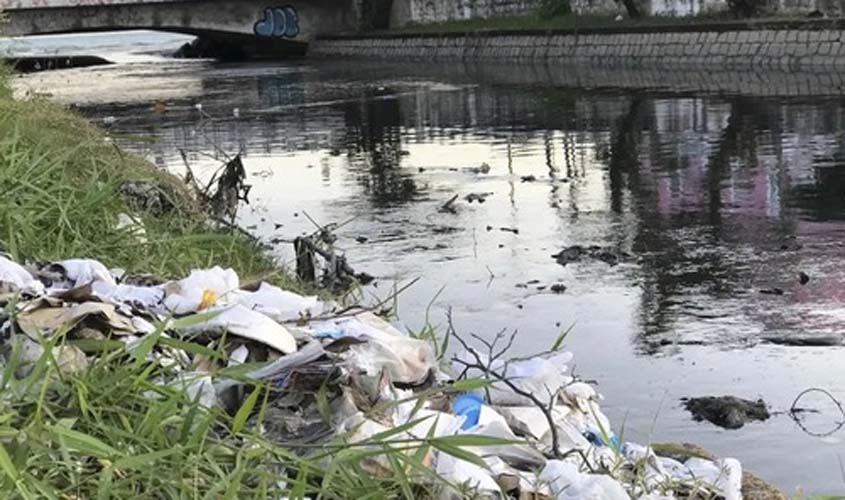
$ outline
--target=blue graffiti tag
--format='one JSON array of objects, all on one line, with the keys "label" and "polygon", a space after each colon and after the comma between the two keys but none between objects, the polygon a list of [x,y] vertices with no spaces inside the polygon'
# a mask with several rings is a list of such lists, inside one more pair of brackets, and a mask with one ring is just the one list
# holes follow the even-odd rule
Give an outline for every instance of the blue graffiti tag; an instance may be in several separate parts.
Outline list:
[{"label": "blue graffiti tag", "polygon": [[299,35],[299,20],[297,10],[292,6],[288,5],[283,7],[265,8],[263,12],[263,18],[259,19],[254,25],[254,32],[257,36],[266,37],[282,37],[293,38]]}]

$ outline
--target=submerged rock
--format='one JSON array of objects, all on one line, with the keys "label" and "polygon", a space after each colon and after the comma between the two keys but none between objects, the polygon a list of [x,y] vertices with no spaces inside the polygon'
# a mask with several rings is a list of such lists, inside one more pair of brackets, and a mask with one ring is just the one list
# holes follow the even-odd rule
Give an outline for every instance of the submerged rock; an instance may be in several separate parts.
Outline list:
[{"label": "submerged rock", "polygon": [[744,426],[747,422],[755,420],[765,421],[770,417],[766,404],[762,399],[752,401],[732,396],[690,398],[683,400],[684,406],[693,416],[694,420],[699,421],[705,420],[725,429],[738,429]]},{"label": "submerged rock", "polygon": [[833,334],[803,335],[797,336],[786,334],[774,335],[764,336],[763,340],[767,342],[780,345],[791,346],[837,346],[842,344],[843,338],[842,334]]},{"label": "submerged rock", "polygon": [[586,247],[579,245],[574,245],[565,248],[556,254],[552,255],[558,264],[565,266],[570,263],[576,262],[585,258],[589,258],[602,261],[611,266],[615,266],[621,261],[630,257],[627,253],[614,251],[608,248],[599,246],[592,246]]},{"label": "submerged rock", "polygon": [[485,199],[495,193],[489,192],[480,192],[478,193],[471,193],[467,194],[464,198],[468,203],[478,202],[479,203],[483,203],[487,200]]}]

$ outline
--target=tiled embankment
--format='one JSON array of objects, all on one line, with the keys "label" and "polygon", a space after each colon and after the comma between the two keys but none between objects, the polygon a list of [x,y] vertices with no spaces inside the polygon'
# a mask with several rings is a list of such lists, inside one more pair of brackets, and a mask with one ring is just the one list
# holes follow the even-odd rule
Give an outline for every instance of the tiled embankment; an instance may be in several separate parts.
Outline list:
[{"label": "tiled embankment", "polygon": [[689,67],[747,68],[793,70],[812,68],[821,69],[845,68],[845,20],[803,20],[760,23],[717,23],[688,25],[568,30],[516,31],[481,31],[461,33],[392,33],[364,36],[331,36],[317,38],[309,49],[311,54],[325,56],[384,58],[458,59],[475,60],[500,59],[563,61],[605,66]]}]

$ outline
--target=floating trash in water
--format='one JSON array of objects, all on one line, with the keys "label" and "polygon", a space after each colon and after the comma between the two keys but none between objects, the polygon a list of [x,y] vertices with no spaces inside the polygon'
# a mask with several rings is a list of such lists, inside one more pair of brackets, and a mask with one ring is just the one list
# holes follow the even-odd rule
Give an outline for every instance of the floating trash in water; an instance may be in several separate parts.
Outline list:
[{"label": "floating trash in water", "polygon": [[[433,343],[403,334],[382,318],[364,307],[338,309],[334,304],[297,294],[266,282],[245,291],[235,271],[218,267],[194,270],[186,278],[170,281],[145,279],[122,283],[123,272],[112,274],[102,263],[88,259],[71,259],[43,265],[33,272],[5,257],[0,257],[0,301],[15,308],[17,314],[3,326],[11,341],[20,343],[29,367],[44,352],[39,343],[61,332],[68,341],[118,339],[128,353],[143,352],[147,361],[175,369],[159,383],[184,392],[187,398],[204,407],[221,406],[231,412],[240,407],[244,392],[236,390],[247,382],[216,375],[218,369],[257,362],[246,379],[270,381],[275,389],[261,423],[269,437],[287,443],[304,438],[329,440],[337,437],[362,444],[381,435],[386,440],[454,439],[461,444],[427,449],[423,465],[452,482],[462,484],[482,495],[497,495],[503,488],[514,497],[627,499],[656,493],[687,492],[693,487],[705,494],[739,500],[742,470],[737,460],[676,459],[658,456],[651,448],[620,441],[600,406],[601,397],[593,386],[573,378],[567,368],[574,355],[560,350],[511,360],[506,355],[516,336],[496,335],[481,351],[469,345],[450,327],[464,351],[452,357],[453,373],[444,373]],[[91,359],[81,350],[71,345],[53,349],[61,373],[69,374],[86,369]],[[374,474],[390,474],[391,464],[386,456],[375,454],[363,460],[360,467]],[[146,337],[157,331],[164,341],[138,352]],[[321,404],[313,394],[324,389],[330,396]],[[197,349],[180,349],[181,343],[199,344]],[[222,357],[207,356],[208,350],[225,353]]]}]

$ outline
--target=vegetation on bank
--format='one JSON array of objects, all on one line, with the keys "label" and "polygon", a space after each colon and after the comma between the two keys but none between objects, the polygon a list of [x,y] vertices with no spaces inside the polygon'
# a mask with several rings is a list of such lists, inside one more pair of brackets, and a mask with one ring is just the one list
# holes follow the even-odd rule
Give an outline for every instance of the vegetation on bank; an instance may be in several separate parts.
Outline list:
[{"label": "vegetation on bank", "polygon": [[[0,338],[0,499],[215,498],[412,498],[425,495],[425,489],[411,484],[408,477],[432,473],[424,463],[429,449],[442,448],[469,459],[481,460],[460,450],[462,436],[388,442],[402,428],[351,446],[340,437],[319,445],[277,442],[267,437],[258,424],[271,409],[271,384],[243,378],[254,363],[212,370],[212,377],[247,381],[245,400],[233,415],[218,407],[204,408],[181,387],[160,382],[179,378],[178,365],[149,362],[146,355],[162,340],[162,326],[130,352],[112,338],[71,344],[87,352],[91,361],[85,369],[68,372],[58,359],[69,341],[62,331],[42,341],[43,353],[35,357],[19,343]],[[115,147],[102,132],[68,110],[40,99],[14,100],[8,86],[8,72],[3,70],[0,104],[0,250],[17,260],[91,258],[134,272],[179,276],[193,268],[217,265],[235,268],[243,278],[272,276],[274,282],[290,281],[253,240],[238,232],[213,229],[181,182]],[[120,192],[124,181],[154,181],[172,198],[173,208],[167,212],[133,209]],[[224,344],[210,348],[170,339],[166,345],[225,360]],[[118,223],[121,212],[141,220],[144,239]],[[380,474],[363,468],[364,459],[383,456],[391,470]],[[7,319],[17,315],[13,299],[0,310],[0,325],[7,334]],[[191,316],[170,325],[195,321]]]},{"label": "vegetation on bank", "polygon": [[[242,277],[271,276],[277,281],[285,279],[277,263],[267,256],[256,242],[240,233],[211,227],[183,183],[140,158],[123,152],[107,139],[101,131],[70,111],[40,98],[14,100],[7,84],[8,69],[0,85],[0,225],[0,251],[10,254],[17,261],[83,257],[97,259],[111,267],[119,267],[131,272],[152,273],[167,277],[185,275],[190,269],[214,264],[234,268]],[[168,201],[168,209],[156,211],[133,208],[120,187],[131,181],[151,181]],[[140,228],[119,223],[120,214],[130,215],[146,233],[139,239],[135,233]]]}]

